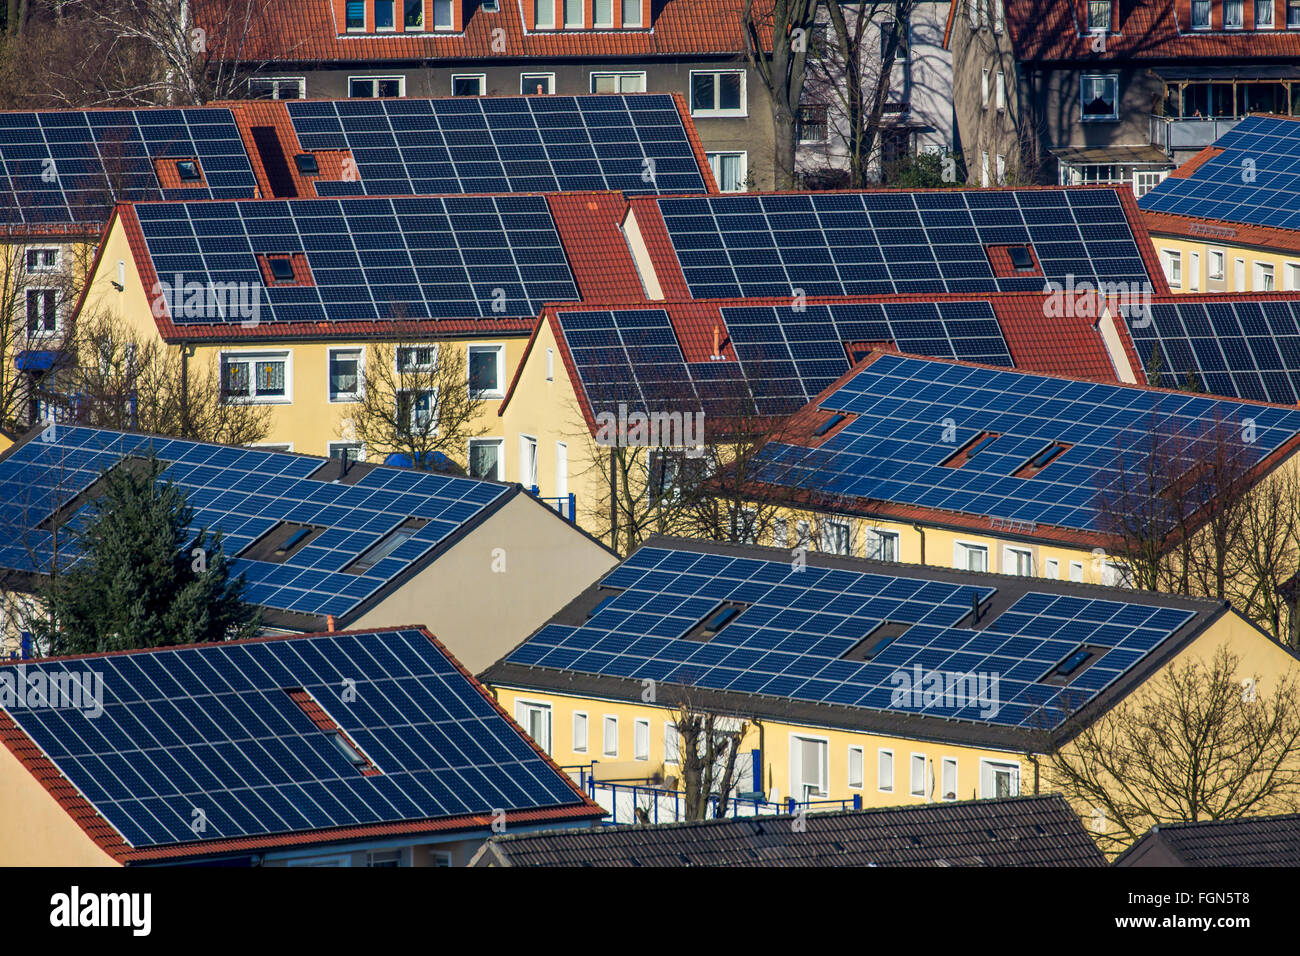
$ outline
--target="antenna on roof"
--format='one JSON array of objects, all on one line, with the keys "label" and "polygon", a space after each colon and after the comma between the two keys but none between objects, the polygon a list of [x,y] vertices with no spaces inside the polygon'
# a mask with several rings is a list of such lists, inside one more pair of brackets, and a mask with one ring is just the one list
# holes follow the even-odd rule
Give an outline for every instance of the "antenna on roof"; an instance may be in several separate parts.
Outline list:
[{"label": "antenna on roof", "polygon": [[980,601],[978,591],[972,590],[971,594],[972,600],[972,607],[974,618],[974,622],[978,623],[980,619]]}]

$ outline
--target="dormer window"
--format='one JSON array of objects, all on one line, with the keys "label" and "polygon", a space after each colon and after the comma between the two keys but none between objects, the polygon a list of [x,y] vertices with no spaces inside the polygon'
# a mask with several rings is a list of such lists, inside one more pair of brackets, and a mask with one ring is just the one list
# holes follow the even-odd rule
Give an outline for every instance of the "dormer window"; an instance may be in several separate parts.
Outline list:
[{"label": "dormer window", "polygon": [[374,0],[374,19],[376,32],[389,32],[396,30],[395,9],[396,0]]},{"label": "dormer window", "polygon": [[1222,0],[1223,27],[1225,30],[1242,29],[1244,17],[1243,16],[1244,0]]},{"label": "dormer window", "polygon": [[1092,32],[1109,32],[1111,23],[1111,7],[1110,0],[1089,0],[1088,7],[1088,29]]},{"label": "dormer window", "polygon": [[583,17],[583,0],[561,0],[563,5],[564,25],[565,29],[580,29],[584,26]]},{"label": "dormer window", "polygon": [[1191,5],[1191,25],[1193,29],[1210,29],[1211,0],[1192,0]]},{"label": "dormer window", "polygon": [[452,0],[433,0],[433,30],[450,30],[454,28]]},{"label": "dormer window", "polygon": [[351,32],[363,32],[366,28],[366,0],[347,0],[345,16],[346,20],[346,31]]},{"label": "dormer window", "polygon": [[418,31],[423,29],[424,23],[424,0],[404,0],[404,16],[403,20],[404,28],[409,31]]},{"label": "dormer window", "polygon": [[1272,29],[1274,24],[1273,5],[1272,0],[1256,0],[1254,7],[1255,11],[1255,23],[1256,29]]},{"label": "dormer window", "polygon": [[622,26],[625,28],[642,26],[642,15],[641,0],[622,0]]}]

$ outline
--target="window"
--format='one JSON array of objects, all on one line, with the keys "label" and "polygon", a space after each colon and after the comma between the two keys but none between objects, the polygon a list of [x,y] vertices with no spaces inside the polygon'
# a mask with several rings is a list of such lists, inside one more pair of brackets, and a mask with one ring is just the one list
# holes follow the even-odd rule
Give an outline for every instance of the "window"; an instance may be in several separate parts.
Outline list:
[{"label": "window", "polygon": [[995,172],[997,185],[1001,186],[1006,184],[1006,163],[1004,155],[997,153],[996,158]]},{"label": "window", "polygon": [[893,754],[892,750],[880,749],[878,753],[878,789],[883,792],[893,792],[894,788]]},{"label": "window", "polygon": [[1018,764],[1004,763],[986,760],[982,760],[980,789],[982,798],[995,798],[1019,796],[1019,775],[1020,769]]},{"label": "window", "polygon": [[394,868],[403,866],[404,851],[399,849],[388,851],[371,851],[366,853],[366,867],[373,867]]},{"label": "window", "polygon": [[[424,0],[404,0],[404,13],[403,22],[405,30],[419,30],[423,28],[424,22]],[[449,12],[450,3],[442,4],[447,7]],[[435,1],[435,11],[440,4]],[[435,26],[437,19],[435,14]]]},{"label": "window", "polygon": [[746,187],[746,178],[747,154],[743,152],[728,152],[726,153],[708,153],[707,158],[712,172],[720,190],[724,192],[744,191]]},{"label": "window", "polygon": [[958,779],[958,762],[956,758],[942,758],[942,769],[941,798],[946,801],[953,801],[957,799]]},{"label": "window", "polygon": [[[567,443],[557,441],[555,451],[555,479],[554,496],[564,499],[568,497],[568,478]],[[562,503],[560,509],[562,513],[564,507]],[[572,519],[574,515],[567,515]]]},{"label": "window", "polygon": [[350,462],[364,461],[364,444],[357,442],[330,442],[328,446],[328,454],[331,459],[340,460],[346,457]]},{"label": "window", "polygon": [[330,349],[329,354],[329,401],[334,402],[354,402],[360,399],[362,353],[360,349],[338,350]]},{"label": "window", "polygon": [[618,717],[606,715],[603,721],[603,739],[602,754],[607,757],[618,757]]},{"label": "window", "polygon": [[436,412],[436,389],[404,389],[398,391],[396,397],[396,417],[399,424],[408,430],[409,434],[418,435],[431,434],[436,428],[435,422]]},{"label": "window", "polygon": [[[889,47],[897,31],[897,21],[893,19],[881,21],[880,28],[880,58],[882,63],[888,57]],[[899,37],[895,51],[895,62],[901,62],[906,56],[907,37],[904,35]],[[825,41],[825,29],[823,24],[822,29],[821,41]]]},{"label": "window", "polygon": [[430,850],[431,865],[436,868],[450,868],[452,865],[452,853],[443,851]]},{"label": "window", "polygon": [[546,381],[550,382],[554,381],[554,348],[546,348],[545,369]]},{"label": "window", "polygon": [[1269,292],[1274,291],[1274,267],[1270,264],[1256,262],[1254,266],[1254,286],[1252,291],[1259,292]]},{"label": "window", "polygon": [[1171,286],[1181,286],[1181,253],[1177,251],[1172,251],[1166,250],[1164,253],[1166,277]]},{"label": "window", "polygon": [[399,347],[396,354],[396,370],[400,373],[405,373],[421,371],[429,371],[434,368],[437,358],[437,346],[419,346]]},{"label": "window", "polygon": [[1033,560],[1032,551],[1025,549],[1006,547],[1004,551],[1003,568],[1003,573],[1021,576],[1033,576]]},{"label": "window", "polygon": [[520,91],[523,95],[546,94],[554,93],[555,73],[523,73],[520,79]]},{"label": "window", "polygon": [[990,70],[983,68],[981,76],[981,100],[982,108],[987,109],[990,102]]},{"label": "window", "polygon": [[865,532],[866,557],[871,559],[894,562],[898,561],[900,536],[898,533],[868,529]]},{"label": "window", "polygon": [[863,788],[864,766],[864,748],[852,746],[848,750],[848,761],[847,784],[849,788],[858,789]]},{"label": "window", "polygon": [[1200,254],[1197,252],[1189,252],[1188,288],[1192,291],[1199,291],[1201,284],[1201,277]]},{"label": "window", "polygon": [[913,753],[911,757],[910,766],[910,795],[923,798],[926,794],[926,775],[927,763],[925,755]]},{"label": "window", "polygon": [[798,801],[803,802],[826,797],[828,793],[827,766],[828,740],[791,735],[791,795]]},{"label": "window", "polygon": [[319,165],[317,159],[314,155],[306,153],[301,153],[294,156],[295,165],[299,173],[303,175],[319,175]]},{"label": "window", "polygon": [[743,71],[691,72],[691,115],[710,116],[745,116],[745,75]]},{"label": "window", "polygon": [[1086,121],[1113,120],[1118,119],[1118,77],[1114,75],[1083,75],[1081,79],[1082,120]]},{"label": "window", "polygon": [[1050,579],[1055,580],[1059,580],[1059,560],[1053,558],[1044,560],[1044,577]]},{"label": "window", "polygon": [[613,25],[613,0],[594,0],[593,19],[593,26],[597,28],[611,28]]},{"label": "window", "polygon": [[200,172],[199,165],[196,160],[180,160],[175,163],[176,172],[179,179],[182,183],[195,183],[202,182],[202,176]]},{"label": "window", "polygon": [[1239,29],[1243,28],[1243,16],[1244,0],[1223,0],[1222,6],[1223,26],[1224,30]]},{"label": "window", "polygon": [[288,377],[288,353],[271,355],[254,355],[244,354],[226,355],[222,357],[222,390],[224,398],[257,402],[285,402],[290,396]]},{"label": "window", "polygon": [[254,77],[249,80],[249,97],[256,99],[292,99],[305,97],[305,77],[271,78]]},{"label": "window", "polygon": [[468,351],[468,383],[471,397],[476,399],[504,398],[503,382],[505,373],[504,365],[505,350],[503,345],[470,345]]},{"label": "window", "polygon": [[1293,29],[1300,28],[1300,0],[1288,0],[1287,5],[1287,29]]},{"label": "window", "polygon": [[823,519],[818,522],[821,539],[821,548],[824,552],[843,555],[851,555],[851,531],[848,522]]},{"label": "window", "polygon": [[517,700],[515,717],[518,723],[547,755],[551,753],[551,740],[552,710],[550,705]]},{"label": "window", "polygon": [[1088,7],[1088,27],[1090,31],[1108,31],[1110,27],[1111,15],[1110,0],[1089,0]]},{"label": "window", "polygon": [[828,111],[825,105],[806,105],[799,107],[796,123],[798,143],[825,143],[828,139]]},{"label": "window", "polygon": [[784,518],[775,518],[773,525],[773,542],[774,546],[784,548],[788,546],[788,520]]},{"label": "window", "polygon": [[665,764],[679,765],[681,761],[681,738],[675,723],[667,722],[665,726],[664,736],[665,748]]},{"label": "window", "polygon": [[985,2],[985,0],[967,0],[967,7],[970,24],[972,29],[978,28],[979,22],[979,4]]},{"label": "window", "polygon": [[346,31],[364,31],[366,27],[365,0],[346,0]]},{"label": "window", "polygon": [[573,717],[573,742],[572,749],[579,753],[586,753],[588,749],[588,715],[584,712],[574,712]]},{"label": "window", "polygon": [[519,453],[520,457],[519,474],[519,482],[528,490],[537,484],[537,439],[530,436],[519,435]]},{"label": "window", "polygon": [[[452,0],[434,0],[433,9],[433,26],[435,30],[449,30],[453,28]],[[481,8],[490,13],[489,4],[485,2]]]},{"label": "window", "polygon": [[990,170],[989,153],[986,151],[982,151],[981,174],[981,186],[986,187],[990,186]]},{"label": "window", "polygon": [[554,27],[555,0],[535,0],[534,9],[534,24],[537,29],[550,29]]},{"label": "window", "polygon": [[1273,15],[1273,0],[1255,0],[1254,8],[1255,12],[1255,22],[1256,28],[1263,28],[1272,29],[1274,20]]},{"label": "window", "polygon": [[1191,5],[1191,24],[1193,29],[1209,29],[1210,25],[1211,0],[1192,0]]},{"label": "window", "polygon": [[504,480],[502,462],[504,447],[504,439],[469,439],[469,472],[472,477],[497,481]]},{"label": "window", "polygon": [[349,77],[349,98],[388,98],[405,96],[404,90],[405,78],[400,76],[385,76],[381,77]]},{"label": "window", "polygon": [[1003,0],[992,0],[994,11],[994,15],[993,30],[995,34],[1002,34],[1004,23],[1004,13]]},{"label": "window", "polygon": [[995,94],[995,98],[996,108],[998,112],[1004,112],[1006,108],[1006,86],[1005,73],[999,70],[996,75]]},{"label": "window", "polygon": [[583,25],[583,0],[562,0],[564,16],[564,24],[565,28],[576,29],[581,29]]},{"label": "window", "polygon": [[1069,569],[1069,578],[1071,582],[1078,583],[1082,583],[1083,579],[1083,564],[1080,562],[1070,562]]},{"label": "window", "polygon": [[804,520],[800,520],[796,522],[796,546],[800,548],[807,548],[811,541],[810,525],[808,521]]},{"label": "window", "polygon": [[52,289],[27,289],[26,296],[27,329],[29,333],[50,332],[56,331],[58,327],[57,290]]},{"label": "window", "polygon": [[648,719],[635,719],[634,724],[634,759],[641,761],[649,760],[650,745],[649,741],[650,723]]},{"label": "window", "polygon": [[374,0],[374,14],[375,30],[380,32],[391,31],[395,30],[395,0]]},{"label": "window", "polygon": [[592,72],[591,77],[591,93],[634,93],[645,92],[646,75],[644,72],[624,73]]},{"label": "window", "polygon": [[1245,291],[1245,284],[1246,280],[1245,269],[1245,260],[1242,258],[1234,258],[1234,284],[1231,291]]},{"label": "window", "polygon": [[26,273],[34,273],[53,272],[59,270],[60,250],[55,246],[54,248],[35,248],[26,250]]},{"label": "window", "polygon": [[985,546],[958,543],[954,544],[955,552],[955,568],[971,571],[983,572],[988,570],[988,550]]},{"label": "window", "polygon": [[641,0],[622,0],[622,23],[623,27],[640,27],[642,24],[642,19]]},{"label": "window", "polygon": [[[360,574],[367,572],[380,562],[391,555],[411,538],[417,530],[427,523],[424,519],[407,519],[401,525],[382,537],[343,570],[349,573]],[[549,718],[548,721],[548,740],[547,745],[549,748]]]},{"label": "window", "polygon": [[1300,263],[1285,263],[1284,276],[1285,289],[1288,291],[1300,290]]},{"label": "window", "polygon": [[451,91],[453,96],[483,96],[485,89],[485,74],[453,74],[451,78]]},{"label": "window", "polygon": [[1224,251],[1211,250],[1207,252],[1208,257],[1207,262],[1208,278],[1214,280],[1223,280],[1224,276]]}]

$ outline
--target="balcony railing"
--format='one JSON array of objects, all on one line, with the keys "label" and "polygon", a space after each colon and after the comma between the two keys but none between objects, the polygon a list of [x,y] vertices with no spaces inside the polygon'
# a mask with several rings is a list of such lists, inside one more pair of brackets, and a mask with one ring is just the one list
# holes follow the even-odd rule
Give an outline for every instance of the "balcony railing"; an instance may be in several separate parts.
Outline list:
[{"label": "balcony railing", "polygon": [[1210,145],[1238,124],[1242,119],[1230,117],[1177,118],[1152,114],[1150,118],[1150,142],[1170,155],[1176,150],[1200,149]]},{"label": "balcony railing", "polygon": [[565,496],[549,497],[540,496],[538,485],[534,485],[528,490],[532,495],[558,512],[567,520],[572,523],[576,521],[576,496],[572,492]]}]

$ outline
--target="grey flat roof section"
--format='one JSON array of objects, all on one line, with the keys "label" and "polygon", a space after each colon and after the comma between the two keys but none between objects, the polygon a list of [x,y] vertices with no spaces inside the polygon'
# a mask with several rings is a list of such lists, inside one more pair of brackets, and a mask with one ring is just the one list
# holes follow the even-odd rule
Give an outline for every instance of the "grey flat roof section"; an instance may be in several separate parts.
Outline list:
[{"label": "grey flat roof section", "polygon": [[478,854],[477,863],[524,867],[729,867],[1010,866],[1103,867],[1106,861],[1072,809],[1060,795],[1051,795],[808,814],[798,818],[801,829],[794,827],[795,817],[787,815],[739,818],[682,823],[549,831],[492,837]]},{"label": "grey flat roof section", "polygon": [[[1126,603],[1181,612],[1186,620],[1103,689],[1071,712],[1068,720],[1054,726],[1043,723],[1017,726],[913,712],[889,706],[854,705],[801,699],[789,694],[741,692],[670,680],[655,681],[658,705],[672,708],[688,697],[693,706],[723,714],[1021,752],[1043,752],[1064,741],[1124,697],[1230,609],[1226,602],[1006,575],[984,574],[815,553],[806,556],[808,568],[823,568],[962,587],[995,592],[981,601],[980,621],[962,620],[954,626],[998,634],[998,617],[1025,598],[1043,595]],[[517,662],[520,652],[551,626],[563,632],[582,628],[594,608],[613,594],[616,576],[627,560],[564,607],[526,641],[479,676],[487,684],[617,701],[641,701],[645,686],[642,678]],[[790,564],[790,552],[782,549],[657,537],[648,540],[642,547]],[[637,621],[649,623],[637,636],[651,634],[653,616],[642,612]]]},{"label": "grey flat roof section", "polygon": [[1115,865],[1125,867],[1154,866],[1267,867],[1300,865],[1300,813],[1272,816],[1248,817],[1192,823],[1161,824],[1153,827],[1115,860]]}]

